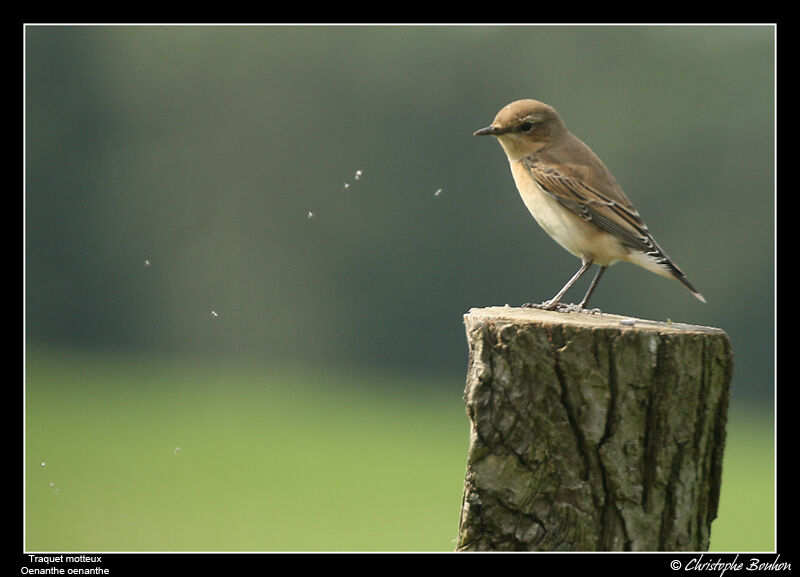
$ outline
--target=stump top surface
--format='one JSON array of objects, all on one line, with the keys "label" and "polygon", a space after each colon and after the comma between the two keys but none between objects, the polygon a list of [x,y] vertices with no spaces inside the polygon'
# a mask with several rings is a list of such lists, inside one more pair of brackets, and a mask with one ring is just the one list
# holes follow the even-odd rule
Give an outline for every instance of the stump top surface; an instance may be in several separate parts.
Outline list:
[{"label": "stump top surface", "polygon": [[528,323],[539,324],[565,324],[588,328],[632,330],[665,333],[725,334],[722,329],[711,327],[668,321],[658,321],[624,316],[606,313],[557,312],[537,309],[506,306],[494,306],[482,308],[471,308],[464,316],[465,322],[469,324],[476,322],[510,322],[524,324]]}]

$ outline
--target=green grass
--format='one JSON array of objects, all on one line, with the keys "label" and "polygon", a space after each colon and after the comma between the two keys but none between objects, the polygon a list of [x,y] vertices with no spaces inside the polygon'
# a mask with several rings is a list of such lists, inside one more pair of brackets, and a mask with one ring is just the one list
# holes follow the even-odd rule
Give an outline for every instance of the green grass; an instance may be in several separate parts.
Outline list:
[{"label": "green grass", "polygon": [[[469,429],[462,398],[463,382],[444,383],[395,377],[263,368],[198,362],[185,364],[142,358],[27,353],[26,420],[25,549],[33,551],[452,551],[457,531]],[[772,509],[771,428],[758,421],[740,422],[731,417],[719,517],[711,530],[714,550],[772,550]]]},{"label": "green grass", "polygon": [[729,415],[718,518],[712,523],[710,551],[747,551],[762,552],[775,550],[775,460],[772,415],[765,412],[748,413],[742,410],[732,410]]}]

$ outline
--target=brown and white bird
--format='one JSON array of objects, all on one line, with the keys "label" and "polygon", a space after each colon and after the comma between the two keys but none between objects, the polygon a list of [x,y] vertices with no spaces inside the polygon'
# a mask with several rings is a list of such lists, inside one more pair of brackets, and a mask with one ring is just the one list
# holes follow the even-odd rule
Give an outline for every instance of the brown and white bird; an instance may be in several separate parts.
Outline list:
[{"label": "brown and white bird", "polygon": [[[523,305],[550,310],[584,310],[600,278],[608,266],[620,261],[631,262],[659,275],[677,279],[700,301],[705,302],[704,298],[655,241],[638,213],[608,169],[590,148],[568,130],[555,110],[547,104],[529,99],[512,102],[499,111],[491,125],[479,130],[473,134],[496,136],[508,158],[515,183],[525,205],[541,227],[559,244],[582,261],[581,268],[552,299],[536,305]],[[600,267],[583,299],[577,306],[560,304],[562,297],[594,263]]]}]

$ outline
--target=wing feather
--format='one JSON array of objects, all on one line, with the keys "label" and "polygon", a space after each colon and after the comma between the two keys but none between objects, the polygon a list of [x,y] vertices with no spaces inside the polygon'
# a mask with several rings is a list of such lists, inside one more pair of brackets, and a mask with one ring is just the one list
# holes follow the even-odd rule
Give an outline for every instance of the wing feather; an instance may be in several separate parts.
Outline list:
[{"label": "wing feather", "polygon": [[522,161],[532,177],[544,191],[563,206],[584,220],[592,222],[602,229],[618,238],[626,247],[649,254],[654,257],[664,254],[652,238],[637,211],[627,202],[627,206],[589,185],[583,180],[565,175],[552,167],[542,167],[529,157]]}]

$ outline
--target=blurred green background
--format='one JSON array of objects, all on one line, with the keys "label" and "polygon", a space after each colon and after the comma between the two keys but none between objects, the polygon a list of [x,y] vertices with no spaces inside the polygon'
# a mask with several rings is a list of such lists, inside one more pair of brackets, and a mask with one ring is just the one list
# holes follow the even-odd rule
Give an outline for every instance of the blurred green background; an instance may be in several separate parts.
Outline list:
[{"label": "blurred green background", "polygon": [[[462,316],[469,308],[544,300],[556,292],[580,264],[541,231],[523,207],[499,144],[470,136],[510,100],[533,97],[555,106],[570,129],[597,152],[635,203],[654,236],[709,301],[701,305],[682,286],[625,263],[610,269],[592,300],[606,312],[720,327],[731,336],[736,359],[719,518],[712,528],[712,550],[773,550],[774,546],[773,436],[775,261],[775,29],[763,26],[29,26],[25,27],[25,548],[38,551],[453,550],[457,530],[469,427],[462,400],[467,355]],[[567,300],[582,297],[583,283]]]}]

